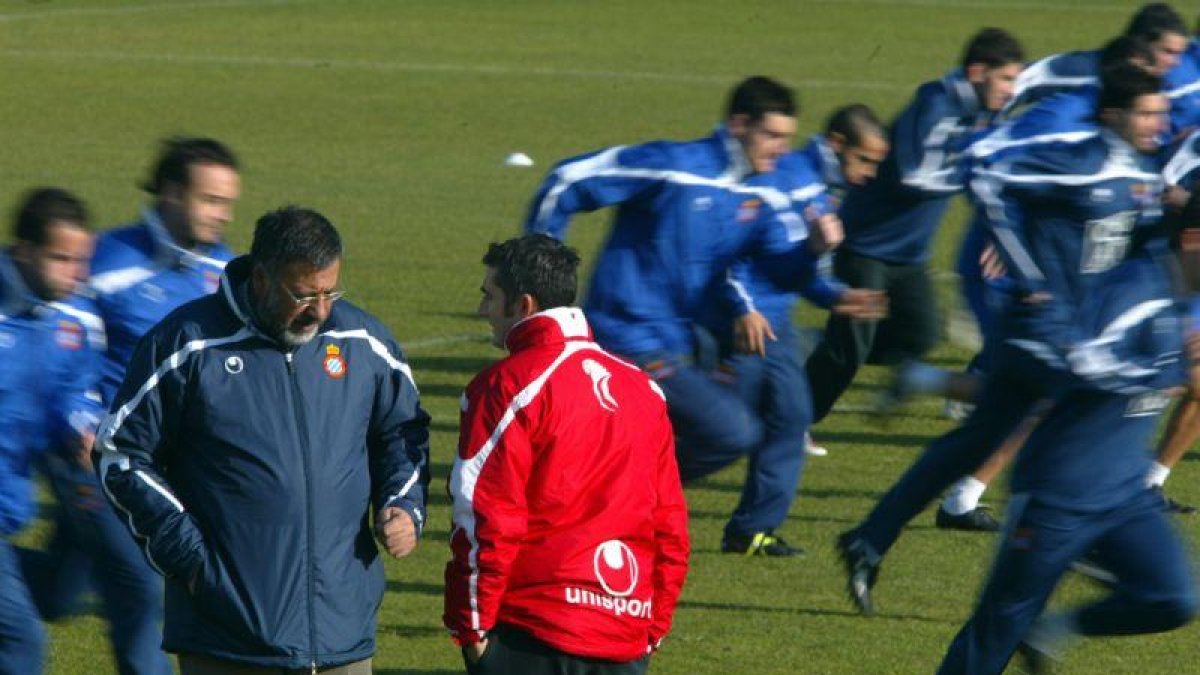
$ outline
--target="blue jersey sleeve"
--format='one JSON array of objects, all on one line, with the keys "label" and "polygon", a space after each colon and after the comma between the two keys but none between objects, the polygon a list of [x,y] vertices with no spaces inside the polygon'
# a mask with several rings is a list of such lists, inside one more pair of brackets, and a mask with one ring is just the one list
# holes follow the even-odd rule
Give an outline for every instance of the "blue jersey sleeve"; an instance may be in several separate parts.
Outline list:
[{"label": "blue jersey sleeve", "polygon": [[901,182],[906,188],[935,195],[954,193],[962,189],[957,159],[962,149],[955,144],[963,142],[961,117],[940,83],[928,83],[919,90],[916,98],[896,120],[892,133],[892,150]]},{"label": "blue jersey sleeve", "polygon": [[592,211],[603,207],[644,198],[651,193],[669,177],[673,163],[667,143],[656,142],[632,147],[620,146],[571,158],[560,163],[547,175],[533,199],[524,229],[527,233],[545,233],[559,239],[565,238],[570,219],[575,213]]}]

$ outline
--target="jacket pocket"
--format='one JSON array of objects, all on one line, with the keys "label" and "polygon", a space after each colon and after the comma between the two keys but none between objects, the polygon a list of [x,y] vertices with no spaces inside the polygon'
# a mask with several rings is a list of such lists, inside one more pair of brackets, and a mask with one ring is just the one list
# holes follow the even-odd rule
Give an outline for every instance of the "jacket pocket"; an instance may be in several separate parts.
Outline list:
[{"label": "jacket pocket", "polygon": [[211,630],[221,633],[238,645],[255,644],[261,641],[261,636],[224,563],[216,553],[210,550],[205,555],[192,594],[193,603],[200,618],[206,622]]}]

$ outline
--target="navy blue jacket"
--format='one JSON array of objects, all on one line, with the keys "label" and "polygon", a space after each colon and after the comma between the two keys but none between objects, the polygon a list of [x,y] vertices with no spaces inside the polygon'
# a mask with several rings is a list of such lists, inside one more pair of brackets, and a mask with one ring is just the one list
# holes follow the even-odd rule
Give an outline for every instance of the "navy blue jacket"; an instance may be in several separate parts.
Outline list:
[{"label": "navy blue jacket", "polygon": [[380,322],[346,301],[338,301],[315,339],[290,351],[259,332],[250,319],[244,299],[249,259],[231,261],[218,293],[184,304],[140,340],[126,377],[97,436],[98,468],[107,496],[130,527],[153,567],[167,577],[164,649],[273,667],[296,668],[342,664],[369,657],[374,651],[376,615],[384,589],[384,573],[370,528],[371,514],[389,504],[405,509],[420,528],[424,521],[428,455],[428,420],[400,349]]},{"label": "navy blue jacket", "polygon": [[1135,230],[1156,225],[1162,217],[1160,198],[1162,184],[1154,158],[1138,152],[1110,131],[1103,130],[1074,141],[1028,145],[975,168],[970,186],[1019,294],[1041,293],[1049,299],[1034,303],[1014,303],[1014,313],[1006,319],[1004,331],[1033,349],[1058,353],[1081,338],[1073,321],[1077,310],[1099,280],[1101,274],[1126,259]]},{"label": "navy blue jacket", "polygon": [[736,258],[752,255],[803,255],[807,230],[785,195],[775,188],[746,182],[752,174],[740,145],[723,127],[710,137],[688,142],[655,142],[629,147],[616,147],[564,160],[551,171],[534,197],[525,230],[564,238],[572,215],[616,205],[612,230],[596,264],[584,306],[598,342],[612,352],[629,357],[651,354],[690,355],[694,347],[692,324],[698,320],[709,292],[723,281],[726,269]]},{"label": "navy blue jacket", "polygon": [[1042,504],[1079,511],[1100,511],[1115,507],[1145,490],[1145,476],[1151,461],[1149,445],[1157,427],[1158,416],[1168,401],[1161,390],[1187,382],[1186,361],[1182,356],[1185,304],[1174,300],[1165,269],[1147,256],[1137,256],[1106,272],[1080,307],[1077,316],[1081,332],[1091,336],[1072,347],[1060,372],[1062,396],[1033,433],[1015,464],[1012,480],[1013,493],[1028,493]]},{"label": "navy blue jacket", "polygon": [[171,311],[184,303],[215,291],[224,266],[234,255],[222,244],[201,246],[194,251],[184,250],[174,243],[154,209],[145,208],[140,222],[107,232],[99,238],[91,265],[90,288],[108,331],[108,347],[102,366],[101,393],[106,403],[111,401],[124,376],[126,367],[140,338]]},{"label": "navy blue jacket", "polygon": [[1200,126],[1200,42],[1193,38],[1181,58],[1180,63],[1164,76],[1164,89],[1171,103],[1170,119],[1171,123],[1171,135],[1176,135],[1192,131]]},{"label": "navy blue jacket", "polygon": [[925,83],[917,91],[915,98],[893,123],[890,133],[891,151],[880,167],[877,177],[861,189],[850,189],[839,211],[847,234],[841,249],[894,264],[917,264],[927,260],[931,241],[953,195],[964,188],[959,159],[968,139],[991,121],[991,115],[982,109],[972,86],[957,69],[940,80]]},{"label": "navy blue jacket", "polygon": [[103,327],[87,300],[76,295],[59,302],[42,302],[28,289],[6,250],[0,253],[0,537],[20,530],[37,512],[30,472],[37,455],[51,447],[60,446],[93,429],[101,410],[95,384],[98,373],[98,357],[104,341]]},{"label": "navy blue jacket", "polygon": [[1021,72],[1016,81],[1013,96],[1005,107],[1003,113],[1006,114],[1028,104],[1035,103],[1053,95],[1083,89],[1099,89],[1099,77],[1100,50],[1087,50],[1061,53],[1045,57],[1026,66]]}]

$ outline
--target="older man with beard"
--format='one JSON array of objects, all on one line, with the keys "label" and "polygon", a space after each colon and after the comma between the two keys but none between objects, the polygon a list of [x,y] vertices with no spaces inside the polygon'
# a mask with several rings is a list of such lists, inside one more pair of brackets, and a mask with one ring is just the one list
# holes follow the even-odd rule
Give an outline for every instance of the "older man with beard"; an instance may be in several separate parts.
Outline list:
[{"label": "older man with beard", "polygon": [[369,524],[391,556],[402,557],[413,551],[425,520],[429,416],[422,410],[411,372],[393,338],[378,320],[340,298],[341,238],[333,225],[316,211],[288,206],[258,220],[250,255],[229,262],[217,293],[184,305],[143,337],[97,439],[98,469],[107,494],[153,565],[167,580],[164,649],[178,654],[183,674],[279,672],[280,668],[351,674],[370,672],[377,613],[384,589],[384,574]]}]

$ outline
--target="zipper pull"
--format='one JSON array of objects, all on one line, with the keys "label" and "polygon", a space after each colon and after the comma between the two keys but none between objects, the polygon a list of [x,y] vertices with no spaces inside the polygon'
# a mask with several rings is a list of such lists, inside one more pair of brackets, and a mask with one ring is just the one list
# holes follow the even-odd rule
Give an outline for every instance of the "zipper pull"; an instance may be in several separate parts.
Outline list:
[{"label": "zipper pull", "polygon": [[[314,659],[311,663],[311,675],[317,675],[318,671],[317,666],[315,661]],[[289,364],[290,362],[290,357],[289,359]]]},{"label": "zipper pull", "polygon": [[[285,359],[287,363],[287,367],[290,374],[295,374],[295,365],[293,361],[293,352],[285,352]],[[314,674],[315,672],[315,664],[314,667]]]}]

